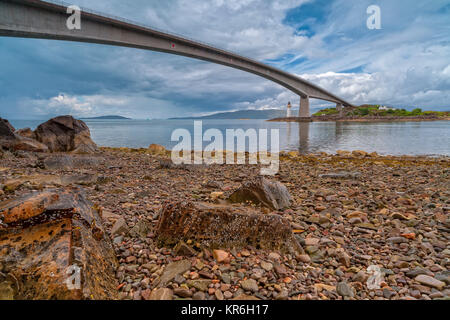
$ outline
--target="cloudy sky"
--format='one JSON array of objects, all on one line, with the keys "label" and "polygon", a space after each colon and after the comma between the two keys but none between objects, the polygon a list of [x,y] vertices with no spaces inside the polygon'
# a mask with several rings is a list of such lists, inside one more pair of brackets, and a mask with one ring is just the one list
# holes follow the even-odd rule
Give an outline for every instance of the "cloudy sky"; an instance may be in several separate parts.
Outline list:
[{"label": "cloudy sky", "polygon": [[[431,110],[450,110],[450,0],[192,0],[76,0],[73,4],[126,18],[206,42],[269,64],[307,79],[356,104],[375,103],[411,108],[416,107]],[[80,117],[115,114],[137,118],[161,118],[208,114],[221,111],[270,108],[282,108],[290,101],[297,105],[299,98],[282,87],[251,74],[214,64],[168,54],[127,48],[57,41],[10,38],[0,38],[0,117],[12,119],[46,119],[54,115],[69,114]],[[382,30],[369,30],[366,25],[368,7],[374,4],[381,8]],[[315,108],[327,105],[322,101],[312,101]]]}]

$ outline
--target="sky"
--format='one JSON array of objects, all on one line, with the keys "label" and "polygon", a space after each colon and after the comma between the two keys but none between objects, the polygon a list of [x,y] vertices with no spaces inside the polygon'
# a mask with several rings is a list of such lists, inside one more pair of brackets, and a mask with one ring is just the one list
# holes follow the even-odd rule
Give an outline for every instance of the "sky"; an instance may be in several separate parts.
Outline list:
[{"label": "sky", "polygon": [[[388,105],[410,109],[417,107],[427,110],[450,111],[450,0],[180,0],[76,0],[72,4],[125,18],[202,41],[271,65],[304,78],[357,105],[367,103]],[[129,48],[61,41],[0,37],[0,117],[11,119],[44,119],[63,114],[85,117],[105,115],[120,115],[138,119],[159,119],[197,115],[205,115],[217,112],[252,109],[284,108],[289,101],[298,106],[299,97],[281,86],[252,74],[207,62],[169,54]],[[381,8],[381,30],[372,30],[367,27],[367,9],[372,4]],[[313,109],[329,106],[328,102],[311,100]]]}]

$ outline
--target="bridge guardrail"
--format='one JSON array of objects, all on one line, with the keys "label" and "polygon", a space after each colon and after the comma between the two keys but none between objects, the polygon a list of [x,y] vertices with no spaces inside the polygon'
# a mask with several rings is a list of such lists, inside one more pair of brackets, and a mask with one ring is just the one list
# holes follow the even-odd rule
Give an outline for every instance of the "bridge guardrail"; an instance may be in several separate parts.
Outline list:
[{"label": "bridge guardrail", "polygon": [[[105,17],[123,22],[145,28],[151,30],[166,34],[170,36],[174,36],[185,39],[204,45],[211,47],[215,49],[219,49],[227,53],[231,53],[235,55],[240,56],[249,60],[255,61],[255,60],[247,56],[240,54],[210,43],[203,41],[191,38],[177,33],[162,29],[143,23],[142,23],[125,18],[101,12],[83,7],[80,6],[81,11]],[[42,0],[42,2],[45,2],[58,5],[65,7],[70,7],[68,6],[75,5],[64,1],[56,0]]]}]

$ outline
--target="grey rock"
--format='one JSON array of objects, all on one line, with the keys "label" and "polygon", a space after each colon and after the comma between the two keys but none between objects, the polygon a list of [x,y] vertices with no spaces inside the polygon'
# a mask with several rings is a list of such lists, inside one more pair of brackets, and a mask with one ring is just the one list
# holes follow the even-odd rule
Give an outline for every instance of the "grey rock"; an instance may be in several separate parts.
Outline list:
[{"label": "grey rock", "polygon": [[257,282],[253,279],[249,279],[247,280],[241,281],[241,285],[244,290],[247,291],[257,292],[259,290]]},{"label": "grey rock", "polygon": [[119,218],[115,223],[112,228],[111,231],[111,235],[113,236],[123,234],[121,233],[127,234],[129,230],[126,222],[124,218]]},{"label": "grey rock", "polygon": [[336,287],[336,290],[339,295],[343,297],[352,297],[355,295],[351,286],[345,282],[339,282]]},{"label": "grey rock", "polygon": [[427,286],[436,288],[439,290],[445,289],[444,288],[446,284],[445,283],[445,282],[438,280],[430,276],[426,275],[419,275],[414,279],[418,282],[422,284]]},{"label": "grey rock", "polygon": [[141,238],[145,239],[150,231],[150,224],[147,220],[143,219],[139,221],[138,221],[134,227],[129,232],[131,236],[137,238]]},{"label": "grey rock", "polygon": [[338,179],[355,179],[360,177],[361,175],[361,173],[357,172],[339,172],[337,173],[331,173],[323,174],[319,175],[319,178]]},{"label": "grey rock", "polygon": [[272,182],[264,178],[260,177],[246,182],[227,199],[233,203],[243,203],[250,202],[256,204],[260,204],[275,210],[281,210],[290,207],[292,198],[287,188],[279,182]]},{"label": "grey rock", "polygon": [[191,267],[191,262],[187,260],[179,260],[181,261],[173,262],[166,266],[159,280],[158,287],[162,287],[174,279],[176,275],[182,274],[189,270]]}]

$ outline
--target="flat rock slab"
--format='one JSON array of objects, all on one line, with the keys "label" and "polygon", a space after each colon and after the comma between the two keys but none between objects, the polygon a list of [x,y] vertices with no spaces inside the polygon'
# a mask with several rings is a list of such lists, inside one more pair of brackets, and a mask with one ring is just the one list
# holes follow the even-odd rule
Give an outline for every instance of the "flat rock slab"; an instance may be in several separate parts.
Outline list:
[{"label": "flat rock slab", "polygon": [[49,170],[69,170],[83,168],[90,168],[95,167],[101,164],[105,159],[101,157],[91,156],[78,156],[66,155],[62,154],[60,155],[56,155],[50,156],[38,161],[36,165],[41,168]]},{"label": "flat rock slab", "polygon": [[20,198],[10,200],[0,203],[0,223],[5,224],[18,223],[25,220],[30,219],[37,216],[42,214],[50,204],[52,204],[59,199],[59,195],[55,193],[49,192],[44,192],[40,193],[32,193]]},{"label": "flat rock slab", "polygon": [[247,203],[260,204],[274,210],[281,210],[290,207],[291,203],[291,196],[287,188],[279,182],[272,182],[264,178],[260,177],[243,183],[241,187],[232,194],[228,199],[232,203]]},{"label": "flat rock slab", "polygon": [[338,172],[336,173],[328,173],[319,175],[319,178],[322,178],[327,179],[325,178],[332,179],[355,179],[360,177],[361,175],[361,173],[357,172]]},{"label": "flat rock slab", "polygon": [[242,248],[250,245],[256,248],[286,251],[302,251],[292,232],[289,221],[278,215],[265,215],[251,208],[222,205],[214,205],[207,203],[176,202],[166,204],[162,209],[157,228],[157,235],[159,243],[166,246],[173,246],[182,241],[193,240],[211,248]]},{"label": "flat rock slab", "polygon": [[179,260],[181,261],[174,262],[166,266],[160,278],[156,282],[158,287],[162,287],[164,286],[175,278],[176,276],[184,273],[190,269],[192,265],[190,261],[186,260]]},{"label": "flat rock slab", "polygon": [[88,185],[96,183],[98,180],[97,174],[91,173],[80,173],[82,174],[64,175],[42,175],[42,174],[27,176],[23,176],[10,180],[5,181],[4,184],[7,188],[15,189],[26,183],[29,183],[34,186],[45,186],[49,185],[58,186],[65,186],[78,184],[79,185]]},{"label": "flat rock slab", "polygon": [[[35,194],[4,204],[0,205],[1,213],[11,209],[23,212],[21,208],[28,208],[24,214],[15,214],[10,216],[9,223],[0,228],[0,265],[2,272],[17,280],[12,285],[14,299],[27,300],[104,299],[117,299],[117,285],[114,273],[117,263],[113,248],[103,229],[100,215],[84,197],[79,190],[51,190],[41,194]],[[20,200],[33,205],[20,205]]]}]

